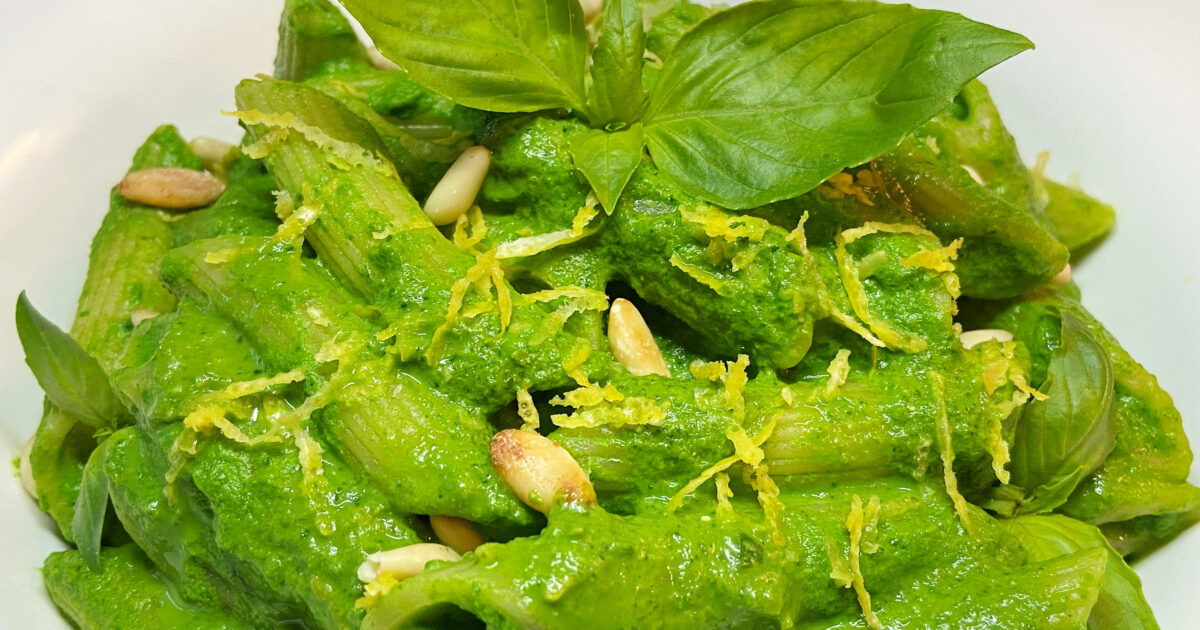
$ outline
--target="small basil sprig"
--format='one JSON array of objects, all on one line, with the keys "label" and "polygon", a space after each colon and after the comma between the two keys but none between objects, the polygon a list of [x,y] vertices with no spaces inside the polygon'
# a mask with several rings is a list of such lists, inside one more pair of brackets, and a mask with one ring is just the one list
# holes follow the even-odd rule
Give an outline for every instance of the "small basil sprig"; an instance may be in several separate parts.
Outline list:
[{"label": "small basil sprig", "polygon": [[[502,113],[564,107],[579,112],[594,125],[615,132],[640,121],[643,141],[656,166],[689,195],[736,210],[799,196],[846,167],[862,164],[896,147],[902,138],[953,102],[952,99],[967,82],[992,66],[1033,46],[1024,36],[966,19],[958,14],[868,1],[756,0],[723,10],[692,28],[667,57],[650,94],[642,89],[642,56],[645,36],[636,0],[607,0],[593,57],[589,92],[586,77],[587,41],[581,11],[574,0],[344,0],[383,53],[428,87],[463,105]],[[610,151],[609,162],[626,164],[639,162],[643,150],[630,135],[616,142],[589,141]],[[625,184],[610,170],[601,178],[592,159],[576,162],[590,182],[603,179],[609,210]],[[622,159],[611,160],[612,151],[624,151]]]},{"label": "small basil sprig", "polygon": [[1039,386],[1048,398],[1027,404],[1016,426],[1010,466],[1012,485],[1023,489],[1023,496],[1008,498],[1017,500],[1013,512],[1030,514],[1050,511],[1063,504],[1082,480],[1102,464],[1114,447],[1116,432],[1114,414],[1114,371],[1109,355],[1080,319],[1062,311],[1059,344],[1050,355],[1045,381]]},{"label": "small basil sprig", "polygon": [[572,143],[570,151],[575,166],[583,175],[595,192],[603,208],[611,214],[618,198],[642,159],[643,129],[639,122],[626,129],[615,132],[596,130],[582,136]]},{"label": "small basil sprig", "polygon": [[16,325],[27,363],[50,402],[88,426],[98,429],[111,428],[126,411],[103,368],[73,339],[38,312],[23,291],[18,298],[16,309]]},{"label": "small basil sprig", "polygon": [[87,565],[94,571],[99,572],[101,568],[99,554],[110,494],[109,481],[104,467],[108,452],[113,441],[109,439],[102,442],[90,455],[82,471],[79,494],[76,499],[71,527],[71,534],[78,549]]}]

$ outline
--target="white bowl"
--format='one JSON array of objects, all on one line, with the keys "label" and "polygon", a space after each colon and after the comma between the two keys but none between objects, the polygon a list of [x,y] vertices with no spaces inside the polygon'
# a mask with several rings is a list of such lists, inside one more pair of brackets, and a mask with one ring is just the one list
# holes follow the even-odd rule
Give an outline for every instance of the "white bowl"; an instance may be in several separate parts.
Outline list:
[{"label": "white bowl", "polygon": [[[1078,172],[1086,189],[1118,208],[1118,228],[1106,243],[1075,270],[1087,304],[1174,396],[1192,436],[1200,440],[1200,389],[1195,383],[1200,354],[1200,263],[1193,252],[1200,241],[1200,178],[1193,173],[1200,132],[1194,109],[1200,101],[1200,5],[1184,0],[1150,0],[1134,3],[1111,0],[1007,0],[1003,2],[928,0],[917,4],[954,10],[1028,35],[1039,46],[984,76],[1027,158],[1044,148],[1051,150],[1050,174],[1060,178]],[[232,88],[239,79],[271,70],[279,1],[110,0],[103,7],[81,0],[60,0],[48,3],[6,3],[6,19],[0,26],[0,59],[5,76],[0,105],[0,313],[10,313],[18,292],[25,288],[41,310],[60,324],[69,323],[84,274],[90,240],[106,208],[108,189],[121,177],[135,148],[156,125],[172,121],[186,136],[210,135],[236,141],[240,130],[218,110],[232,108]],[[66,628],[43,591],[37,567],[61,542],[14,479],[0,484],[0,605],[5,622],[27,628]],[[1200,608],[1194,580],[1200,577],[1200,531],[1197,527],[1136,567],[1163,628],[1195,627]],[[41,395],[23,363],[11,316],[0,316],[0,448],[14,453],[34,429],[40,415]]]}]

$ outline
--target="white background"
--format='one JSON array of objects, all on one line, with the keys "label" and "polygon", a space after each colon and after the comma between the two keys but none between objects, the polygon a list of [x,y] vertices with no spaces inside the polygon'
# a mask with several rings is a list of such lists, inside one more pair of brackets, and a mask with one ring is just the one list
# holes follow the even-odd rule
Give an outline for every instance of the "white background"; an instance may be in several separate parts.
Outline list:
[{"label": "white background", "polygon": [[[34,429],[40,413],[40,393],[23,363],[10,313],[18,292],[26,288],[41,311],[62,325],[69,324],[84,275],[89,242],[104,213],[109,188],[121,177],[135,148],[158,123],[175,122],[186,136],[211,135],[236,141],[240,131],[218,111],[232,108],[232,88],[239,79],[271,70],[279,1],[111,0],[103,4],[73,0],[38,3],[0,0],[5,18],[0,24],[0,327],[0,453],[13,453]],[[1106,244],[1076,269],[1086,303],[1174,395],[1192,435],[1200,440],[1200,389],[1195,382],[1200,353],[1200,264],[1193,252],[1200,241],[1200,179],[1196,175],[1200,130],[1196,111],[1200,96],[1200,5],[1186,0],[1003,0],[929,0],[921,5],[949,9],[1026,34],[1039,46],[984,77],[1028,159],[1043,148],[1053,152],[1049,172],[1058,179],[1078,172],[1086,189],[1118,207],[1118,228]],[[43,592],[37,569],[46,553],[60,545],[51,527],[22,492],[15,478],[0,480],[0,605],[4,622],[26,628],[64,628]],[[1163,628],[1193,628],[1200,610],[1195,584],[1200,574],[1200,531],[1198,527],[1137,567]]]}]

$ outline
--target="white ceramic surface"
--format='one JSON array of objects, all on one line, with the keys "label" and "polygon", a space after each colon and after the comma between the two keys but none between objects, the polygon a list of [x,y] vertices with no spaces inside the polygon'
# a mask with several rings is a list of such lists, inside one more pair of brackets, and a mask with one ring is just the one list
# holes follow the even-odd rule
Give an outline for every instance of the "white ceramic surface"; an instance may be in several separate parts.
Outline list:
[{"label": "white ceramic surface", "polygon": [[[37,3],[0,0],[5,18],[0,24],[0,295],[0,452],[13,453],[37,425],[41,404],[37,386],[23,364],[10,313],[18,291],[26,288],[39,308],[58,323],[69,324],[85,269],[88,244],[104,212],[108,188],[121,176],[134,149],[158,123],[175,122],[185,134],[238,138],[238,128],[218,111],[232,106],[232,88],[238,79],[271,70],[278,1],[111,0],[103,4],[74,0]],[[992,0],[926,0],[922,6],[951,9],[1028,35],[1038,47],[985,76],[1008,124],[1029,158],[1043,148],[1053,152],[1049,173],[1059,178],[1078,172],[1086,189],[1118,207],[1118,229],[1096,253],[1076,268],[1086,303],[1174,396],[1192,436],[1200,440],[1200,389],[1195,381],[1200,362],[1200,262],[1194,252],[1200,240],[1200,179],[1194,174],[1200,135],[1195,109],[1200,99],[1200,5],[1186,0]],[[0,626],[65,629],[43,591],[37,569],[46,553],[61,546],[48,521],[38,513],[13,478],[0,485]],[[1200,575],[1200,527],[1137,566],[1163,628],[1195,628],[1200,609],[1195,585]]]}]

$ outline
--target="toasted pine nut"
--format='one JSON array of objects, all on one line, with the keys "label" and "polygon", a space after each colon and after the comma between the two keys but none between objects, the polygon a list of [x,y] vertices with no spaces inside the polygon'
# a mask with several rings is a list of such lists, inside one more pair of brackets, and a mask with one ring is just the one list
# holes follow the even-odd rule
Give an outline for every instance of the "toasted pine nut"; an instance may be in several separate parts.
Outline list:
[{"label": "toasted pine nut", "polygon": [[458,517],[438,515],[429,515],[431,526],[436,536],[446,545],[460,553],[465,553],[473,550],[486,541],[470,521]]},{"label": "toasted pine nut", "polygon": [[25,491],[36,501],[38,498],[35,479],[34,480],[30,459],[30,454],[35,441],[36,435],[29,438],[20,451],[19,468],[19,473],[21,484]]},{"label": "toasted pine nut", "polygon": [[1050,284],[1059,286],[1068,284],[1071,280],[1072,276],[1072,268],[1068,262],[1061,271],[1049,280]]},{"label": "toasted pine nut", "polygon": [[587,506],[596,504],[595,491],[585,472],[565,449],[536,432],[509,429],[496,433],[491,442],[491,459],[494,467],[518,498],[534,509],[544,513],[559,504],[574,503]]},{"label": "toasted pine nut", "polygon": [[389,573],[399,580],[410,578],[422,572],[428,562],[437,560],[454,562],[460,559],[459,553],[443,545],[432,543],[417,543],[394,549],[370,554],[357,570],[357,576],[364,583],[371,583],[383,573]]},{"label": "toasted pine nut", "polygon": [[189,141],[188,145],[192,152],[202,159],[205,169],[212,171],[214,166],[225,161],[234,149],[234,145],[224,141],[209,137],[199,136]]},{"label": "toasted pine nut", "polygon": [[130,319],[133,326],[135,327],[144,321],[157,317],[161,314],[151,309],[136,309],[131,314]]},{"label": "toasted pine nut", "polygon": [[118,184],[118,191],[125,198],[135,202],[166,209],[181,210],[202,207],[210,204],[218,198],[225,189],[225,185],[217,178],[205,172],[182,168],[165,167],[147,169],[130,173]]},{"label": "toasted pine nut", "polygon": [[434,224],[439,226],[451,224],[471,208],[490,166],[490,151],[484,146],[474,146],[465,150],[448,169],[434,188],[425,202],[424,210]]},{"label": "toasted pine nut", "polygon": [[400,68],[397,64],[386,57],[374,46],[367,46],[367,52],[369,61],[374,68],[381,70],[399,70]]},{"label": "toasted pine nut", "polygon": [[611,304],[608,322],[608,337],[610,349],[617,360],[633,374],[637,376],[652,374],[671,376],[662,354],[641,314],[633,304],[624,298],[618,298]]},{"label": "toasted pine nut", "polygon": [[603,8],[603,0],[580,0],[586,22],[590,23],[597,20]]},{"label": "toasted pine nut", "polygon": [[978,329],[976,330],[965,331],[960,334],[960,341],[965,349],[970,349],[982,343],[993,340],[1001,342],[1010,341],[1014,339],[1013,333],[1000,329]]}]

